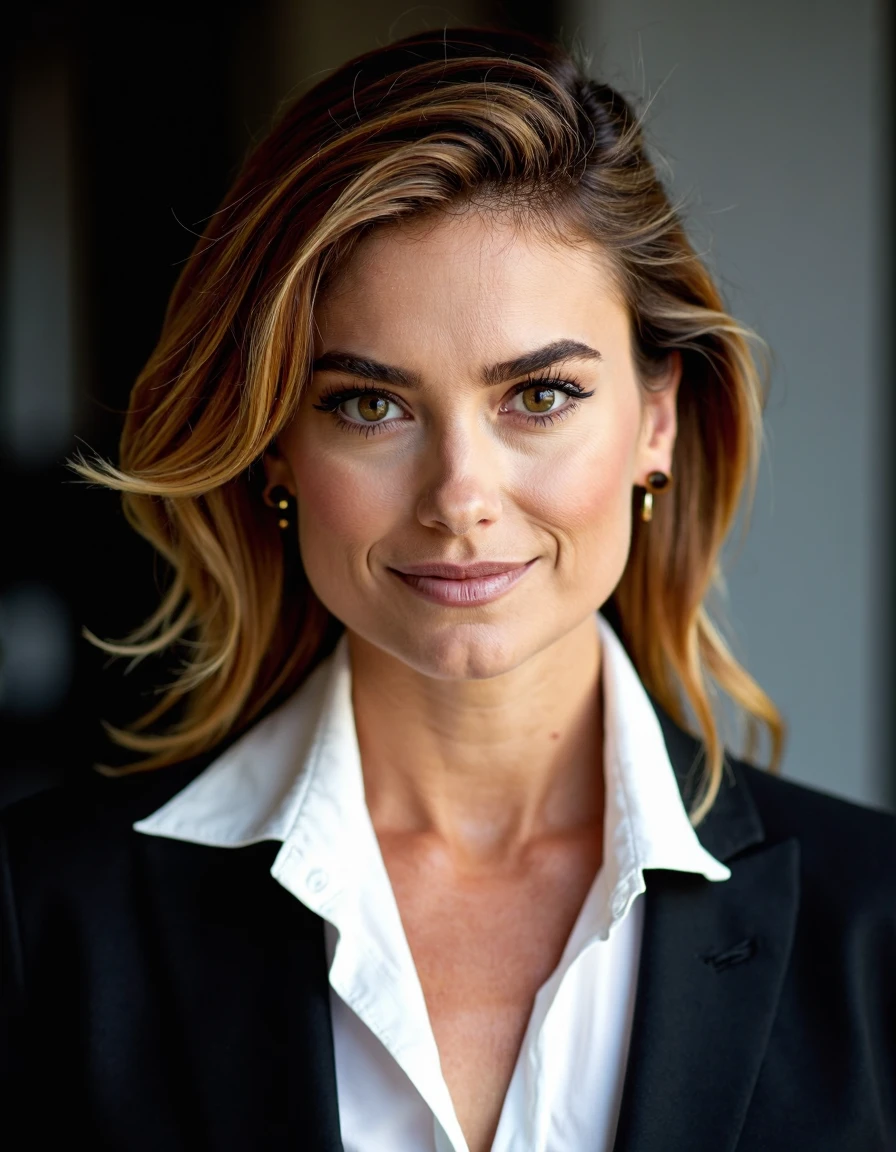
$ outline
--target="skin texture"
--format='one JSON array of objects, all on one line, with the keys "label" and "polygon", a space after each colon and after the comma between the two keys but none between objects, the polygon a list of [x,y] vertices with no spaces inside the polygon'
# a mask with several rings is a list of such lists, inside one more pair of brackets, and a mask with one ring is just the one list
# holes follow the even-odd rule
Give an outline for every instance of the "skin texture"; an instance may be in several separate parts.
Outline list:
[{"label": "skin texture", "polygon": [[[592,614],[611,594],[624,570],[630,546],[632,488],[654,470],[671,472],[680,359],[670,356],[664,388],[647,392],[638,381],[631,353],[630,321],[608,264],[593,245],[553,243],[502,218],[470,212],[381,229],[368,236],[316,308],[315,360],[334,350],[397,367],[416,378],[417,388],[361,379],[333,369],[315,371],[296,417],[265,460],[268,486],[283,484],[296,495],[299,545],[309,581],[322,602],[347,626],[353,673],[353,698],[368,804],[422,985],[448,1086],[471,1152],[489,1149],[535,994],[555,967],[602,857],[603,793],[600,652]],[[424,600],[389,569],[422,562],[470,563],[481,560],[536,561],[516,585],[492,603],[449,607]],[[601,358],[574,356],[532,376],[536,389],[515,395],[526,375],[483,384],[484,369],[563,339],[597,349]],[[374,396],[341,404],[348,429],[316,407],[328,390],[383,388],[393,396],[377,422]],[[549,374],[594,394],[578,401],[560,391]],[[554,383],[554,398],[537,391]],[[543,420],[546,402],[556,422]]]}]

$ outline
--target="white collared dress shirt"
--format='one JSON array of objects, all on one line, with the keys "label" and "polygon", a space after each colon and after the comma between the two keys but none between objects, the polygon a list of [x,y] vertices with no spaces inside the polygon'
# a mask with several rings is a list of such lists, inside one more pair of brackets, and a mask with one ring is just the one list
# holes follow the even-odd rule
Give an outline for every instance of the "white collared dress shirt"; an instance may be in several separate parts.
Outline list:
[{"label": "white collared dress shirt", "polygon": [[[273,878],[325,921],[340,1123],[345,1152],[469,1152],[444,1077],[422,990],[366,803],[351,693],[351,667],[346,635],[290,699],[245,734],[162,808],[133,826],[142,833],[233,849],[271,839],[282,843],[271,870]],[[731,872],[700,845],[683,805],[657,716],[628,656],[606,619],[595,613],[602,655],[605,796],[604,857],[556,969],[538,992],[500,1116],[492,1152],[609,1152],[614,1142],[630,1036],[641,941],[645,870],[659,868],[700,874],[713,881],[727,880]]]}]

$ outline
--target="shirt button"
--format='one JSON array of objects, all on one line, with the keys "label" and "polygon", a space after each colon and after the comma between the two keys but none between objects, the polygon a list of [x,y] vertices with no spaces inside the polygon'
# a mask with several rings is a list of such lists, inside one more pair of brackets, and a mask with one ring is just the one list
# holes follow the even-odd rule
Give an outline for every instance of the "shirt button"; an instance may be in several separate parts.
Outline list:
[{"label": "shirt button", "polygon": [[326,871],[319,868],[314,868],[308,874],[306,880],[306,884],[309,891],[315,894],[321,893],[327,886],[329,882],[329,877]]}]

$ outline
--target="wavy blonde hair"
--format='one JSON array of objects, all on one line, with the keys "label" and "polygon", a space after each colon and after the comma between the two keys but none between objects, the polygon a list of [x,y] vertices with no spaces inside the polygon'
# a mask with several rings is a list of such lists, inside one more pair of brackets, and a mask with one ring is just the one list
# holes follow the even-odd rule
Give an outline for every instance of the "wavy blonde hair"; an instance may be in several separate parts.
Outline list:
[{"label": "wavy blonde hair", "polygon": [[294,103],[249,157],[222,206],[210,219],[172,294],[159,342],[132,390],[117,466],[81,456],[72,466],[87,480],[122,491],[126,518],[169,562],[173,578],[156,611],[121,644],[90,638],[110,653],[138,660],[181,645],[189,654],[154,706],[129,729],[107,727],[117,743],[142,756],[125,771],[150,769],[204,753],[295,690],[332,647],[340,628],[308,586],[299,558],[262,502],[262,456],[294,414],[310,371],[314,301],[363,235],[381,225],[478,201],[518,212],[568,238],[587,237],[607,253],[631,317],[634,356],[646,388],[674,349],[683,357],[673,489],[661,498],[649,527],[639,519],[641,490],[633,490],[633,539],[625,572],[608,606],[646,689],[677,723],[687,727],[685,701],[696,719],[704,749],[702,779],[690,815],[696,825],[713,805],[724,773],[724,745],[711,699],[720,687],[746,714],[751,748],[761,724],[771,736],[772,767],[780,760],[784,723],[770,699],[736,660],[706,608],[707,595],[720,584],[719,555],[746,486],[752,502],[762,435],[763,387],[746,330],[731,318],[645,153],[640,122],[618,92],[588,79],[562,50],[527,37],[476,29],[415,36],[352,61]]}]

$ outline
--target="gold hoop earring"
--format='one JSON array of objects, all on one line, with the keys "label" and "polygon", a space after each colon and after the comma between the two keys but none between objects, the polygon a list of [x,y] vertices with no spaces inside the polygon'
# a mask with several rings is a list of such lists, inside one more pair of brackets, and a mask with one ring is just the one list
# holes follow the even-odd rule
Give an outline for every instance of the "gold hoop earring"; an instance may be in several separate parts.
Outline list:
[{"label": "gold hoop earring", "polygon": [[665,490],[672,484],[672,475],[659,471],[655,471],[648,474],[646,481],[646,488],[642,504],[641,517],[643,522],[650,522],[653,516],[654,494]]}]

